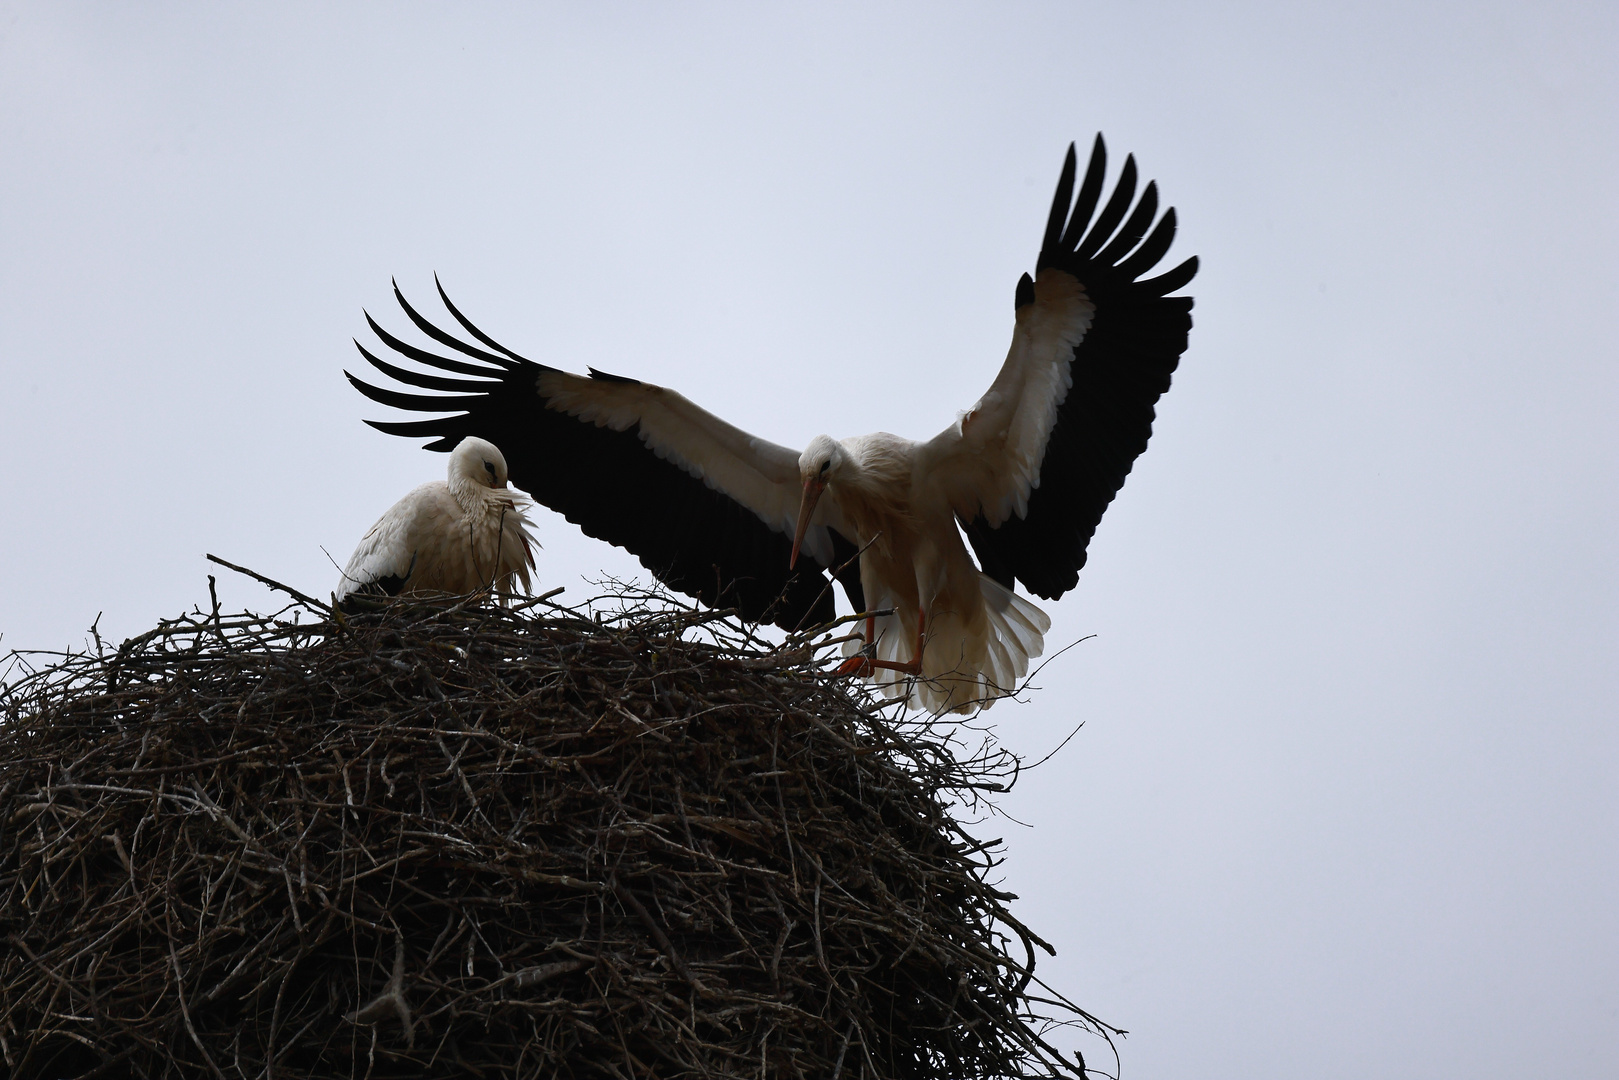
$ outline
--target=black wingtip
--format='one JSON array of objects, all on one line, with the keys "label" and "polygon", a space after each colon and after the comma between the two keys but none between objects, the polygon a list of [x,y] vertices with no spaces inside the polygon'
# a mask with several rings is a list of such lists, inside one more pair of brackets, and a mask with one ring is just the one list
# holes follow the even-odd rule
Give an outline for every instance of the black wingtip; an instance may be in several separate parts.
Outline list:
[{"label": "black wingtip", "polygon": [[445,307],[463,328],[477,340],[489,348],[493,349],[514,361],[526,364],[533,362],[502,345],[473,324],[456,306],[450,299],[435,271],[434,276],[436,288]]},{"label": "black wingtip", "polygon": [[1036,268],[1042,267],[1055,256],[1068,216],[1073,194],[1073,186],[1077,169],[1076,144],[1070,143],[1064,161],[1049,213],[1041,249],[1041,256]]},{"label": "black wingtip", "polygon": [[1156,181],[1148,181],[1134,209],[1113,238],[1095,257],[1098,262],[1111,265],[1115,264],[1134,249],[1145,237],[1157,213],[1158,197]]},{"label": "black wingtip", "polygon": [[1153,295],[1164,296],[1188,285],[1200,268],[1199,256],[1192,256],[1174,268],[1159,276],[1141,281],[1139,285]]},{"label": "black wingtip", "polygon": [[1077,244],[1092,216],[1102,189],[1106,168],[1106,151],[1104,139],[1099,131],[1094,140],[1087,168],[1058,247],[1061,252],[1071,252]]},{"label": "black wingtip", "polygon": [[1173,242],[1177,227],[1177,216],[1174,207],[1169,207],[1151,233],[1136,250],[1117,264],[1116,270],[1126,280],[1133,280],[1155,267],[1168,251]]},{"label": "black wingtip", "polygon": [[640,380],[608,373],[592,367],[586,367],[591,379],[612,383],[635,385],[640,385]]},{"label": "black wingtip", "polygon": [[386,341],[391,337],[369,313],[367,309],[362,308],[362,314],[368,325],[378,337]]},{"label": "black wingtip", "polygon": [[453,449],[465,436],[458,431],[446,434],[441,421],[415,421],[407,422],[363,420],[366,425],[386,434],[412,438],[432,436],[435,440],[424,445],[423,449],[439,452],[446,452]]},{"label": "black wingtip", "polygon": [[374,386],[345,369],[342,373],[352,386],[367,398],[380,404],[391,405],[398,407],[409,407],[395,405],[395,399],[403,396],[398,392]]},{"label": "black wingtip", "polygon": [[1079,259],[1093,258],[1119,226],[1134,200],[1138,176],[1138,172],[1133,154],[1127,154],[1112,194],[1091,226],[1074,250]]},{"label": "black wingtip", "polygon": [[1019,310],[1025,306],[1035,302],[1035,292],[1034,281],[1028,273],[1024,273],[1020,278],[1016,286],[1014,309]]},{"label": "black wingtip", "polygon": [[425,389],[455,393],[485,393],[500,385],[498,380],[482,378],[476,379],[455,379],[406,369],[387,362],[375,355],[356,339],[355,344],[358,350],[371,366],[384,375],[400,383]]}]

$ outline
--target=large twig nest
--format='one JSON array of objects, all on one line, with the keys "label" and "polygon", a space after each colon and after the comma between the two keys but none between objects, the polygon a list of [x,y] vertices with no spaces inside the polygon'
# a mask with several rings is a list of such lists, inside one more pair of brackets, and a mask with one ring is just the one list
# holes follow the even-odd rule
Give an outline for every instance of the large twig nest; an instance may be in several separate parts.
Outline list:
[{"label": "large twig nest", "polygon": [[942,728],[887,712],[806,664],[804,651],[767,650],[734,624],[662,606],[595,619],[471,608],[395,608],[342,618],[308,605],[268,618],[197,613],[122,645],[34,670],[15,657],[4,693],[0,757],[0,1052],[15,1077],[102,1075],[186,1076],[971,1077],[1081,1074],[1042,1035],[1055,1021],[1110,1031],[1030,978],[1036,938],[1012,917],[990,879],[994,858],[951,817],[950,804],[999,785],[1012,761],[995,753],[963,762]]}]

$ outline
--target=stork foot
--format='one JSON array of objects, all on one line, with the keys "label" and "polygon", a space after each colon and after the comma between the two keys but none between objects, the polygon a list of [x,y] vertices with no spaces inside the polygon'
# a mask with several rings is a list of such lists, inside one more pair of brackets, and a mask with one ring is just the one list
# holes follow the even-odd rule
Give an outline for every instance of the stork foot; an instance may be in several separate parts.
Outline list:
[{"label": "stork foot", "polygon": [[870,677],[876,669],[895,671],[910,676],[919,676],[922,671],[920,658],[904,663],[873,658],[863,655],[857,655],[847,659],[835,670],[834,674],[862,677]]},{"label": "stork foot", "polygon": [[839,676],[868,677],[873,673],[873,660],[862,654],[847,658],[834,670],[834,674]]},{"label": "stork foot", "polygon": [[847,659],[834,670],[834,674],[842,676],[869,677],[878,669],[893,671],[914,677],[922,675],[922,663],[921,659],[926,623],[926,614],[923,610],[919,615],[919,627],[916,645],[912,660],[904,663],[878,659],[873,656],[875,633],[875,618],[867,618],[866,643],[860,653]]}]

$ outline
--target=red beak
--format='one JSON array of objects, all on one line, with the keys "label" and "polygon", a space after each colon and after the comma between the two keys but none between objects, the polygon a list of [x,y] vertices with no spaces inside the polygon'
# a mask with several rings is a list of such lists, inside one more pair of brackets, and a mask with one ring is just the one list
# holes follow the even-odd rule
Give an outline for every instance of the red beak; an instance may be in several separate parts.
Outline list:
[{"label": "red beak", "polygon": [[804,482],[802,501],[798,515],[789,568],[795,568],[803,538],[809,526],[815,508],[826,486],[824,482],[811,479]]}]

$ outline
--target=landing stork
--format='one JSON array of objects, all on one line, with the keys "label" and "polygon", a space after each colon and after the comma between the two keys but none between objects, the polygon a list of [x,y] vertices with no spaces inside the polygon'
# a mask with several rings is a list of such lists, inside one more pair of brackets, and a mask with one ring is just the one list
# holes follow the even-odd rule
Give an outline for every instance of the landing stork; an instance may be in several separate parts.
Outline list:
[{"label": "landing stork", "polygon": [[745,433],[668,389],[591,369],[585,378],[528,360],[484,334],[438,289],[446,309],[476,345],[433,325],[394,290],[402,310],[423,334],[468,360],[407,344],[366,315],[372,330],[389,349],[434,371],[399,367],[356,343],[370,365],[397,382],[437,393],[406,393],[347,377],[367,398],[395,408],[452,415],[413,421],[367,421],[382,432],[435,439],[426,448],[445,451],[474,433],[507,448],[513,480],[591,535],[627,549],[664,583],[698,598],[789,629],[830,620],[835,612],[825,573],[835,572],[855,611],[888,611],[865,623],[866,647],[844,669],[874,678],[891,694],[927,710],[970,712],[1013,690],[1041,649],[1050,619],[1013,589],[1017,585],[1052,600],[1074,587],[1095,527],[1150,437],[1154,411],[1187,344],[1192,299],[1168,295],[1186,286],[1198,270],[1195,256],[1157,277],[1143,278],[1165,257],[1176,230],[1173,208],[1159,216],[1156,184],[1149,182],[1136,200],[1137,166],[1128,157],[1110,196],[1100,208],[1107,154],[1099,135],[1075,197],[1076,155],[1069,147],[1034,271],[1016,285],[1014,337],[1001,370],[984,396],[931,441],[915,442],[884,433],[839,440],[819,435],[800,453]]}]

